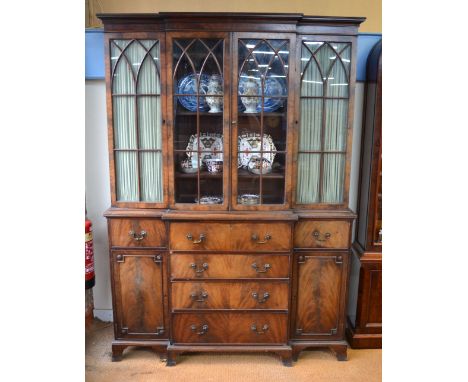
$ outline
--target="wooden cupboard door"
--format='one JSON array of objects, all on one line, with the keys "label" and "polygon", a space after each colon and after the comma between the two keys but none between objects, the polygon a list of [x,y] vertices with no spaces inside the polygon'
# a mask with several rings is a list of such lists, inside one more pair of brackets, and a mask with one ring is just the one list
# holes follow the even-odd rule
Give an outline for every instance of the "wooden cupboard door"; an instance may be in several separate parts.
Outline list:
[{"label": "wooden cupboard door", "polygon": [[231,182],[231,205],[234,210],[281,210],[290,208],[293,133],[294,121],[294,101],[297,84],[295,76],[295,55],[296,35],[292,33],[263,33],[235,32],[233,36],[233,73],[231,107],[233,120],[231,134],[233,144],[231,158],[232,167]]},{"label": "wooden cupboard door", "polygon": [[167,208],[167,170],[165,154],[167,149],[165,125],[166,114],[165,57],[165,33],[146,31],[144,35],[128,32],[123,36],[110,36],[105,39],[106,62],[107,102],[107,112],[109,131],[110,169],[112,206],[128,208]]},{"label": "wooden cupboard door", "polygon": [[328,41],[321,36],[308,36],[302,35],[300,43],[296,45],[298,62],[297,79],[299,83],[297,90],[297,140],[294,152],[296,156],[294,174],[295,178],[294,205],[300,208],[345,208],[348,204],[350,169],[349,163],[352,138],[352,118],[354,78],[352,74],[355,69],[354,55],[356,49],[351,40],[343,39],[339,42],[335,41]]},{"label": "wooden cupboard door", "polygon": [[295,254],[297,283],[296,302],[296,317],[294,321],[292,336],[296,338],[304,338],[333,339],[341,336],[344,330],[344,322],[343,318],[345,295],[346,272],[348,261],[348,253],[341,254],[321,253],[314,254],[310,253]]},{"label": "wooden cupboard door", "polygon": [[158,219],[117,219],[113,218],[108,220],[111,243],[112,247],[166,247],[166,232],[165,223]]},{"label": "wooden cupboard door", "polygon": [[215,31],[208,32],[180,31],[167,31],[167,54],[168,62],[167,71],[169,142],[170,163],[169,170],[171,193],[171,207],[176,209],[195,210],[228,210],[229,164],[229,147],[230,107],[229,96],[231,72],[230,65],[230,33]]},{"label": "wooden cupboard door", "polygon": [[377,261],[362,261],[361,264],[358,295],[358,302],[356,320],[356,327],[365,329],[367,333],[382,333],[382,263]]},{"label": "wooden cupboard door", "polygon": [[165,293],[164,280],[165,254],[149,251],[112,251],[113,284],[114,292],[114,319],[117,323],[116,332],[116,338],[153,338],[157,339],[168,338],[167,326],[165,322]]}]

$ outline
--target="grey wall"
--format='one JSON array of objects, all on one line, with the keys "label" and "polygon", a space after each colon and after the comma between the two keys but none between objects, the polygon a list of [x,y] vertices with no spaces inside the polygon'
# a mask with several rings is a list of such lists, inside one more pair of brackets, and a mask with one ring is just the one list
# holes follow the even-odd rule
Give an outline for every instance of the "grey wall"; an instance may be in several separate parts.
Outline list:
[{"label": "grey wall", "polygon": [[85,88],[85,112],[86,136],[85,140],[86,148],[85,180],[86,184],[86,202],[88,217],[93,222],[93,238],[95,257],[96,285],[93,289],[94,295],[95,315],[106,321],[112,320],[112,308],[108,254],[107,225],[103,213],[110,205],[110,186],[107,135],[107,124],[106,107],[105,84],[104,80],[96,80],[94,81],[86,81]]},{"label": "grey wall", "polygon": [[[110,187],[107,134],[105,86],[104,80],[89,80],[85,82],[86,92],[86,197],[88,216],[93,221],[96,277],[96,284],[94,291],[95,316],[105,321],[112,321],[112,309],[106,221],[102,214],[110,205]],[[359,175],[359,155],[361,139],[362,109],[364,83],[358,82],[356,86],[353,143],[353,154],[351,163],[350,208],[355,211],[357,203],[357,190]],[[350,289],[350,301],[357,299],[357,286]],[[351,282],[355,279],[356,275],[351,274]]]}]

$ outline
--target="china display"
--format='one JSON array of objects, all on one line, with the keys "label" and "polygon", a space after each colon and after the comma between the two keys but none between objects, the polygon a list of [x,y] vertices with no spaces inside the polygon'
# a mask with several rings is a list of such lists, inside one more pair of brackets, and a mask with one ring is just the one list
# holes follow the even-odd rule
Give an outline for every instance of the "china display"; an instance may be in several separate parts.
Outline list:
[{"label": "china display", "polygon": [[212,97],[206,97],[206,100],[210,108],[209,113],[217,113],[221,112],[222,107],[223,103],[223,96],[222,98],[223,93],[222,80],[219,76],[213,75],[210,79],[208,83],[206,94]]},{"label": "china display", "polygon": [[104,25],[112,206],[105,213],[108,223],[114,322],[113,361],[120,360],[126,348],[144,345],[163,355],[169,367],[176,364],[177,354],[198,352],[269,352],[278,354],[284,365],[291,366],[303,349],[330,348],[340,360],[346,360],[345,313],[351,245],[351,228],[356,215],[348,208],[357,29],[364,18],[308,16],[298,14],[195,13],[162,13],[154,14],[98,14]]}]

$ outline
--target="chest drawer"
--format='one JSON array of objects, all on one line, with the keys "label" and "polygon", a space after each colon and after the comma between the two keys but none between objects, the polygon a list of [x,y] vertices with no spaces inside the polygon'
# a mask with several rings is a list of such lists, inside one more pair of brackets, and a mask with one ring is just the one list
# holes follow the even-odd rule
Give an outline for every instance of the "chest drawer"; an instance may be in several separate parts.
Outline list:
[{"label": "chest drawer", "polygon": [[170,248],[173,250],[208,250],[231,251],[291,251],[291,228],[289,224],[285,223],[217,223],[181,222],[179,223],[172,223],[170,229]]},{"label": "chest drawer", "polygon": [[197,314],[187,313],[178,313],[173,315],[173,335],[175,343],[191,343],[232,344],[253,343],[257,344],[266,343],[274,343],[279,344],[287,342],[287,313],[210,313]]},{"label": "chest drawer", "polygon": [[165,223],[158,219],[114,219],[108,219],[109,229],[111,240],[111,245],[121,247],[166,247],[166,232]]},{"label": "chest drawer", "polygon": [[288,255],[256,255],[233,254],[229,255],[225,254],[171,254],[170,258],[171,276],[172,279],[199,279],[222,278],[289,278],[289,265],[290,261]]},{"label": "chest drawer", "polygon": [[349,243],[350,223],[347,221],[335,221],[313,220],[306,221],[301,221],[296,224],[294,235],[294,247],[299,248],[333,248],[344,249],[348,248]]},{"label": "chest drawer", "polygon": [[288,282],[264,282],[175,282],[171,284],[172,291],[171,295],[172,309],[267,309],[288,310]]}]

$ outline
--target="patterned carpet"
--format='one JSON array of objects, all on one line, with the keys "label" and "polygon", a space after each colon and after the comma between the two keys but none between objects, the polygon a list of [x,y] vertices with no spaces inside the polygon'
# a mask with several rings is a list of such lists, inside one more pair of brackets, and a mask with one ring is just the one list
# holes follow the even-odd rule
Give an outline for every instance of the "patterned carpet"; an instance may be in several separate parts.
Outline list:
[{"label": "patterned carpet", "polygon": [[113,327],[111,323],[95,322],[87,332],[86,339],[86,382],[127,382],[131,381],[140,382],[164,382],[168,381],[187,382],[238,382],[242,381],[269,382],[306,382],[380,382],[382,370],[381,365],[381,350],[358,350],[348,349],[348,362],[338,362],[334,356],[328,351],[315,350],[305,351],[300,354],[298,362],[291,367],[284,367],[277,356],[265,354],[228,354],[200,353],[178,356],[176,367],[166,367],[164,362],[160,361],[159,356],[150,349],[132,347],[125,349],[122,362],[111,362],[111,343],[113,336]]}]

